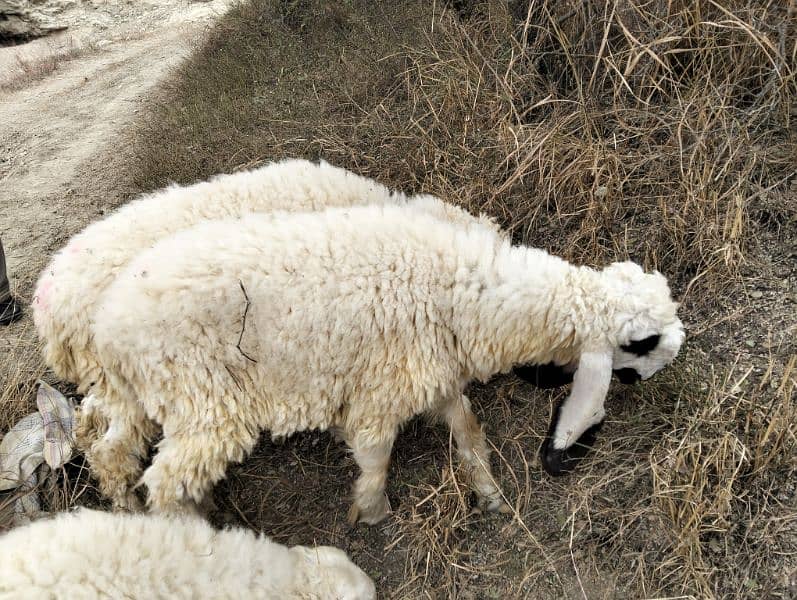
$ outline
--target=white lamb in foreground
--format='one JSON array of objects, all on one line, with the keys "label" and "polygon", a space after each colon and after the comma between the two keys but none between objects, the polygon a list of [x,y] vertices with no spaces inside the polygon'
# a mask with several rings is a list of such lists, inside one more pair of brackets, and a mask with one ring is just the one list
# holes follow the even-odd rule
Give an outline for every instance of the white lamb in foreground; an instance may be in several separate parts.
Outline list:
[{"label": "white lamb in foreground", "polygon": [[269,217],[251,214],[239,220],[209,222],[167,238],[133,260],[101,296],[93,329],[103,371],[93,398],[111,418],[111,428],[94,446],[90,461],[103,489],[119,502],[139,476],[140,420],[150,418],[162,426],[164,438],[143,477],[152,509],[176,512],[202,499],[232,461],[242,461],[264,429],[281,436],[308,429],[335,429],[343,435],[363,473],[356,483],[350,518],[376,524],[389,512],[384,492],[390,452],[400,426],[416,414],[438,414],[449,424],[482,506],[495,510],[507,510],[491,474],[486,439],[463,391],[471,379],[485,380],[521,364],[576,364],[573,389],[559,412],[546,462],[564,465],[582,434],[589,435],[604,417],[604,403],[613,369],[635,369],[644,380],[674,359],[684,336],[665,278],[657,272],[646,274],[635,263],[615,263],[601,271],[572,265],[541,250],[512,245],[491,227],[473,222],[455,224],[415,210],[392,206],[369,206]]},{"label": "white lamb in foreground", "polygon": [[456,221],[480,220],[490,224],[486,217],[475,218],[462,209],[427,195],[409,197],[389,189],[373,180],[323,162],[315,163],[305,160],[286,160],[249,171],[217,176],[208,181],[186,186],[172,186],[144,196],[126,205],[72,237],[65,247],[56,254],[40,276],[33,296],[32,313],[47,364],[59,378],[76,384],[79,392],[86,393],[98,377],[98,363],[90,329],[90,321],[98,298],[120,270],[134,257],[164,237],[208,219],[238,217],[248,212],[303,211],[362,204],[408,204]]},{"label": "white lamb in foreground", "polygon": [[372,600],[376,598],[374,583],[341,550],[331,547],[286,547],[242,529],[215,530],[200,518],[181,518],[136,514],[110,513],[81,509],[14,529],[0,536],[0,599],[15,600],[84,600],[122,598],[139,600],[174,599],[197,600],[205,599],[342,600]]}]

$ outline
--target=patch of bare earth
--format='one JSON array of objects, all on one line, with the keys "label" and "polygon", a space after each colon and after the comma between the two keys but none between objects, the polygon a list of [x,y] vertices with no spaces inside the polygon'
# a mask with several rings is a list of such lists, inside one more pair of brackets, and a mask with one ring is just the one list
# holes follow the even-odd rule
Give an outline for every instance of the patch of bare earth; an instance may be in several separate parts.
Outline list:
[{"label": "patch of bare earth", "polygon": [[[0,237],[3,241],[14,292],[29,301],[32,285],[52,253],[70,236],[120,202],[118,175],[130,150],[122,140],[136,118],[146,94],[191,51],[192,43],[214,17],[224,11],[227,3],[145,2],[139,3],[73,2],[64,11],[63,22],[70,27],[56,39],[42,38],[28,44],[0,48],[0,125]],[[26,350],[33,345],[30,324],[28,320],[0,332],[0,354],[4,355],[0,376],[5,378],[21,364],[35,363]]]}]

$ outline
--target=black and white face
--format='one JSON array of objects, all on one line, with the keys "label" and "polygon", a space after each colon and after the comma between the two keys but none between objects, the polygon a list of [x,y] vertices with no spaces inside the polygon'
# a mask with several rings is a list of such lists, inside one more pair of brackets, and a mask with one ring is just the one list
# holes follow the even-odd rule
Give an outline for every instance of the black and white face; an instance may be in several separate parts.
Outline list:
[{"label": "black and white face", "polygon": [[[557,406],[547,437],[541,449],[541,462],[546,471],[554,476],[568,473],[588,452],[594,443],[605,416],[604,402],[612,373],[623,383],[628,384],[647,379],[672,362],[677,355],[684,340],[684,333],[681,321],[676,319],[656,333],[644,332],[640,335],[631,335],[629,340],[613,351],[589,352],[582,355],[573,375],[573,387],[569,396]],[[573,365],[554,367],[521,367],[516,369],[516,373],[528,381],[535,376],[546,375],[537,384],[549,381],[564,382],[562,375],[571,371]],[[554,368],[553,376],[547,372]]]},{"label": "black and white face", "polygon": [[671,363],[677,355],[684,340],[683,324],[677,320],[659,332],[639,335],[632,335],[630,340],[614,350],[612,367],[614,373],[622,383],[633,383],[639,380],[646,380]]},{"label": "black and white face", "polygon": [[[684,340],[682,321],[678,320],[658,333],[632,336],[630,340],[614,350],[612,362],[612,370],[615,377],[623,384],[633,384],[641,380],[646,380],[672,362],[677,355]],[[572,383],[577,364],[558,365],[554,363],[520,365],[514,368],[514,373],[523,380],[541,389],[551,389]]]}]

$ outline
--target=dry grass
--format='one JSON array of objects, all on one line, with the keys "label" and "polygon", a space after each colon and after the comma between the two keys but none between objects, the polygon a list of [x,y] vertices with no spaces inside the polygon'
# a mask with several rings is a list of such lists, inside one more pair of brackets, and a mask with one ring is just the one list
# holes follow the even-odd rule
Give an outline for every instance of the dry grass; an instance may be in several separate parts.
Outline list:
[{"label": "dry grass", "polygon": [[[700,596],[748,595],[759,597],[772,597],[777,589],[787,589],[790,580],[793,594],[795,572],[772,570],[772,563],[780,552],[794,552],[793,546],[779,547],[782,540],[794,543],[797,536],[794,471],[797,452],[797,427],[793,402],[794,380],[793,376],[797,355],[793,355],[786,368],[783,379],[765,405],[756,400],[770,381],[768,373],[745,394],[740,383],[749,376],[752,368],[743,373],[733,370],[724,381],[711,383],[708,394],[685,423],[673,428],[654,449],[651,458],[655,504],[671,522],[673,537],[672,555],[655,568],[666,580],[689,579]],[[737,570],[732,577],[726,570],[721,583],[716,576],[717,566],[725,564]]]},{"label": "dry grass", "polygon": [[469,390],[495,447],[494,469],[515,512],[514,518],[473,514],[466,483],[457,472],[446,430],[414,421],[401,436],[394,453],[390,491],[394,515],[384,527],[349,529],[345,523],[348,489],[355,472],[350,458],[325,435],[302,435],[277,446],[267,441],[217,489],[218,521],[251,525],[290,543],[315,541],[343,546],[376,580],[384,595],[397,598],[625,598],[629,597],[788,598],[797,593],[797,425],[794,310],[797,197],[797,81],[797,11],[781,2],[596,0],[433,4],[418,2],[372,3],[356,0],[251,0],[231,12],[165,88],[135,135],[131,194],[289,156],[322,157],[408,191],[422,190],[496,216],[518,241],[541,246],[579,262],[599,264],[629,257],[662,270],[672,281],[690,328],[689,344],[677,363],[644,386],[612,389],[610,416],[593,456],[572,476],[555,480],[543,474],[535,456],[558,392],[540,393],[507,377]]},{"label": "dry grass", "polygon": [[[426,45],[405,50],[406,67],[396,90],[376,107],[359,115],[349,131],[330,133],[334,144],[323,152],[357,165],[359,170],[382,176],[388,164],[404,167],[394,181],[403,187],[428,189],[499,217],[519,240],[542,243],[576,261],[601,263],[628,255],[682,280],[695,279],[694,294],[733,281],[751,244],[756,243],[750,221],[761,218],[764,191],[776,198],[794,172],[797,144],[787,134],[795,91],[794,65],[785,53],[793,50],[795,25],[787,37],[786,13],[772,5],[756,10],[726,8],[710,3],[610,2],[601,7],[584,1],[571,8],[564,3],[534,3],[518,22],[496,9],[463,22],[450,13],[442,14]],[[794,218],[794,207],[782,203],[766,213],[775,225]]]},{"label": "dry grass", "polygon": [[92,46],[77,46],[70,38],[66,43],[58,47],[40,49],[37,54],[30,56],[18,56],[14,65],[9,67],[0,79],[0,92],[8,92],[23,88],[46,77],[55,72],[66,62],[79,58],[92,50]]},{"label": "dry grass", "polygon": [[35,409],[36,381],[43,376],[45,368],[41,363],[38,347],[30,347],[26,340],[30,337],[30,332],[24,329],[33,328],[33,323],[24,323],[20,328],[16,328],[12,334],[3,336],[0,340],[0,354],[3,358],[0,368],[0,381],[4,382],[0,388],[0,432],[5,432],[26,414]]},{"label": "dry grass", "polygon": [[[186,70],[176,93],[190,95],[193,103],[163,103],[162,117],[191,129],[171,139],[156,131],[145,132],[149,146],[140,174],[143,187],[248,165],[284,155],[322,156],[405,189],[423,189],[496,216],[521,240],[544,246],[577,261],[600,263],[627,256],[663,269],[680,283],[695,281],[689,296],[735,281],[760,225],[776,229],[794,221],[797,207],[780,200],[794,172],[797,143],[790,128],[795,116],[795,21],[778,2],[754,8],[708,2],[650,2],[533,3],[513,17],[498,2],[477,4],[466,21],[450,10],[426,10],[407,2],[385,14],[343,1],[321,10],[312,2],[255,3],[228,20],[232,29],[238,17],[258,24],[258,40],[223,27]],[[409,33],[396,14],[418,14]],[[378,19],[395,28],[371,32]],[[273,24],[279,16],[290,25]]]}]

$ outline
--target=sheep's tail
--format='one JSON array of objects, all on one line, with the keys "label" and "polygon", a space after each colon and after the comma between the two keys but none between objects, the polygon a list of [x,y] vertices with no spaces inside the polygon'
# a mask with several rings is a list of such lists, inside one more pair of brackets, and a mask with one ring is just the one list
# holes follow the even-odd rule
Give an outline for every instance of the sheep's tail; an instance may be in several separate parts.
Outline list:
[{"label": "sheep's tail", "polygon": [[41,275],[37,283],[31,304],[31,312],[38,337],[42,344],[42,353],[45,363],[60,379],[76,384],[80,393],[85,393],[99,377],[100,368],[91,349],[92,348],[88,322],[90,310],[84,297],[94,292],[84,289],[75,280],[78,274],[72,275],[72,270],[61,264],[63,260],[59,252]]}]

